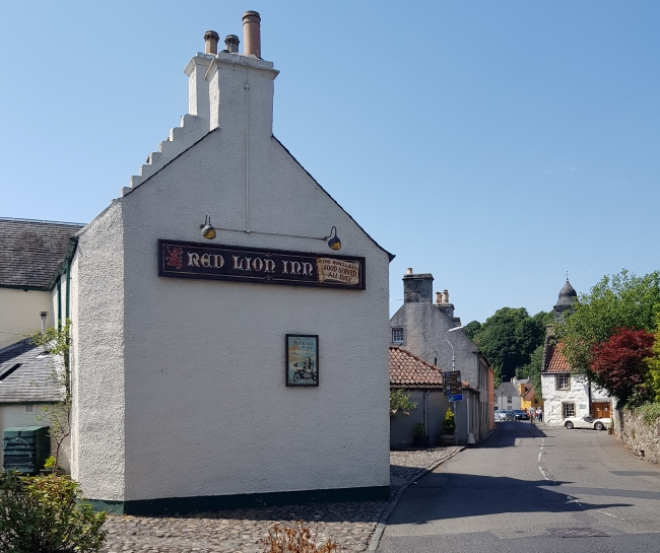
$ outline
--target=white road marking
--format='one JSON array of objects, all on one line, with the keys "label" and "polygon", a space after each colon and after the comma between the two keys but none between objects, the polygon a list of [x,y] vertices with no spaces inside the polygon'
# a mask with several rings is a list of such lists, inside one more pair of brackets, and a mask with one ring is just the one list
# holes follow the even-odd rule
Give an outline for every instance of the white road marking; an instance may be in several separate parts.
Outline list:
[{"label": "white road marking", "polygon": [[543,470],[543,468],[539,466],[538,468],[541,473],[546,480],[549,481],[552,479],[548,478]]},{"label": "white road marking", "polygon": [[619,518],[614,515],[605,511],[600,510],[596,511],[599,512],[611,517],[615,518]]}]

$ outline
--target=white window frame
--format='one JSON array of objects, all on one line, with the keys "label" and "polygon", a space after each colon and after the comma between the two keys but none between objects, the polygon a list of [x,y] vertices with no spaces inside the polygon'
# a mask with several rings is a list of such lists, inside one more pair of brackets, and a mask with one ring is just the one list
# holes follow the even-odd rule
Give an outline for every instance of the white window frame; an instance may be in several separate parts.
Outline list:
[{"label": "white window frame", "polygon": [[393,327],[392,330],[392,343],[395,344],[403,344],[404,342],[404,331],[403,327]]},{"label": "white window frame", "polygon": [[575,406],[576,404],[572,402],[568,402],[566,403],[562,403],[562,407],[563,415],[564,418],[575,417],[576,415],[576,410]]},{"label": "white window frame", "polygon": [[570,374],[557,374],[555,377],[555,389],[559,391],[564,390],[570,390],[571,387]]}]

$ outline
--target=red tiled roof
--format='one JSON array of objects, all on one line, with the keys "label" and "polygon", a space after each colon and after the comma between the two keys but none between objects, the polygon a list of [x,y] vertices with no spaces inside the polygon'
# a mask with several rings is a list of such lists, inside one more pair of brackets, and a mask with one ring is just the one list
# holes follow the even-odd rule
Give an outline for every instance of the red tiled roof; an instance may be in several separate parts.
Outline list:
[{"label": "red tiled roof", "polygon": [[398,346],[390,346],[389,350],[390,364],[390,386],[401,388],[435,388],[442,389],[442,374],[439,368],[403,349]]},{"label": "red tiled roof", "polygon": [[560,343],[553,349],[552,356],[548,364],[546,372],[551,373],[556,373],[571,372],[570,366],[567,360],[563,354],[563,350],[564,344]]}]

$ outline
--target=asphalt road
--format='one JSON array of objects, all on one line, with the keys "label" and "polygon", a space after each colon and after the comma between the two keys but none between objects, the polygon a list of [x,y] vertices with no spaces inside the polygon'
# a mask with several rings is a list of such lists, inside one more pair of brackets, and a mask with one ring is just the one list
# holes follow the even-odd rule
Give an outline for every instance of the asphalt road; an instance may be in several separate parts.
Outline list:
[{"label": "asphalt road", "polygon": [[637,459],[614,438],[605,432],[540,426],[532,427],[529,422],[501,422],[489,439],[472,449],[467,449],[408,488],[390,517],[378,550],[383,552],[522,553],[651,553],[660,552],[660,466]]}]

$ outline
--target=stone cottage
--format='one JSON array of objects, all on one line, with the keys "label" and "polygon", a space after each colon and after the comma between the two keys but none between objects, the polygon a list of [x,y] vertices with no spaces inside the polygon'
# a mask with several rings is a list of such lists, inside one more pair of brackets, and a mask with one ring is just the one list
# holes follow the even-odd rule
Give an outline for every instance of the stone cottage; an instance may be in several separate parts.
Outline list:
[{"label": "stone cottage", "polygon": [[[550,425],[557,426],[563,425],[567,417],[581,417],[590,414],[597,418],[610,418],[612,414],[612,401],[606,391],[593,387],[583,375],[574,374],[567,359],[563,353],[563,344],[557,339],[553,326],[549,325],[546,330],[542,362],[541,377],[544,415],[544,422]],[[567,279],[559,294],[558,300],[554,307],[555,323],[561,323],[572,310],[577,298],[577,293]]]},{"label": "stone cottage", "polygon": [[392,390],[400,389],[405,391],[411,401],[417,404],[416,409],[412,410],[408,416],[398,413],[391,419],[390,430],[390,445],[393,449],[413,446],[416,426],[421,423],[424,428],[425,435],[429,437],[431,446],[437,446],[442,432],[442,424],[447,410],[451,410],[451,405],[444,393],[442,373],[440,368],[429,363],[398,346],[393,345],[389,346],[390,361],[390,386]]},{"label": "stone cottage", "polygon": [[474,343],[467,337],[459,319],[454,314],[454,305],[449,302],[448,290],[436,293],[436,304],[433,303],[433,276],[429,274],[414,274],[411,268],[403,278],[404,292],[404,303],[390,320],[390,343],[401,347],[433,365],[449,368],[455,366],[456,370],[461,370],[461,379],[467,383],[464,400],[456,404],[456,424],[459,443],[466,443],[471,434],[476,441],[485,438],[494,424],[494,399],[493,374],[489,362]]}]

